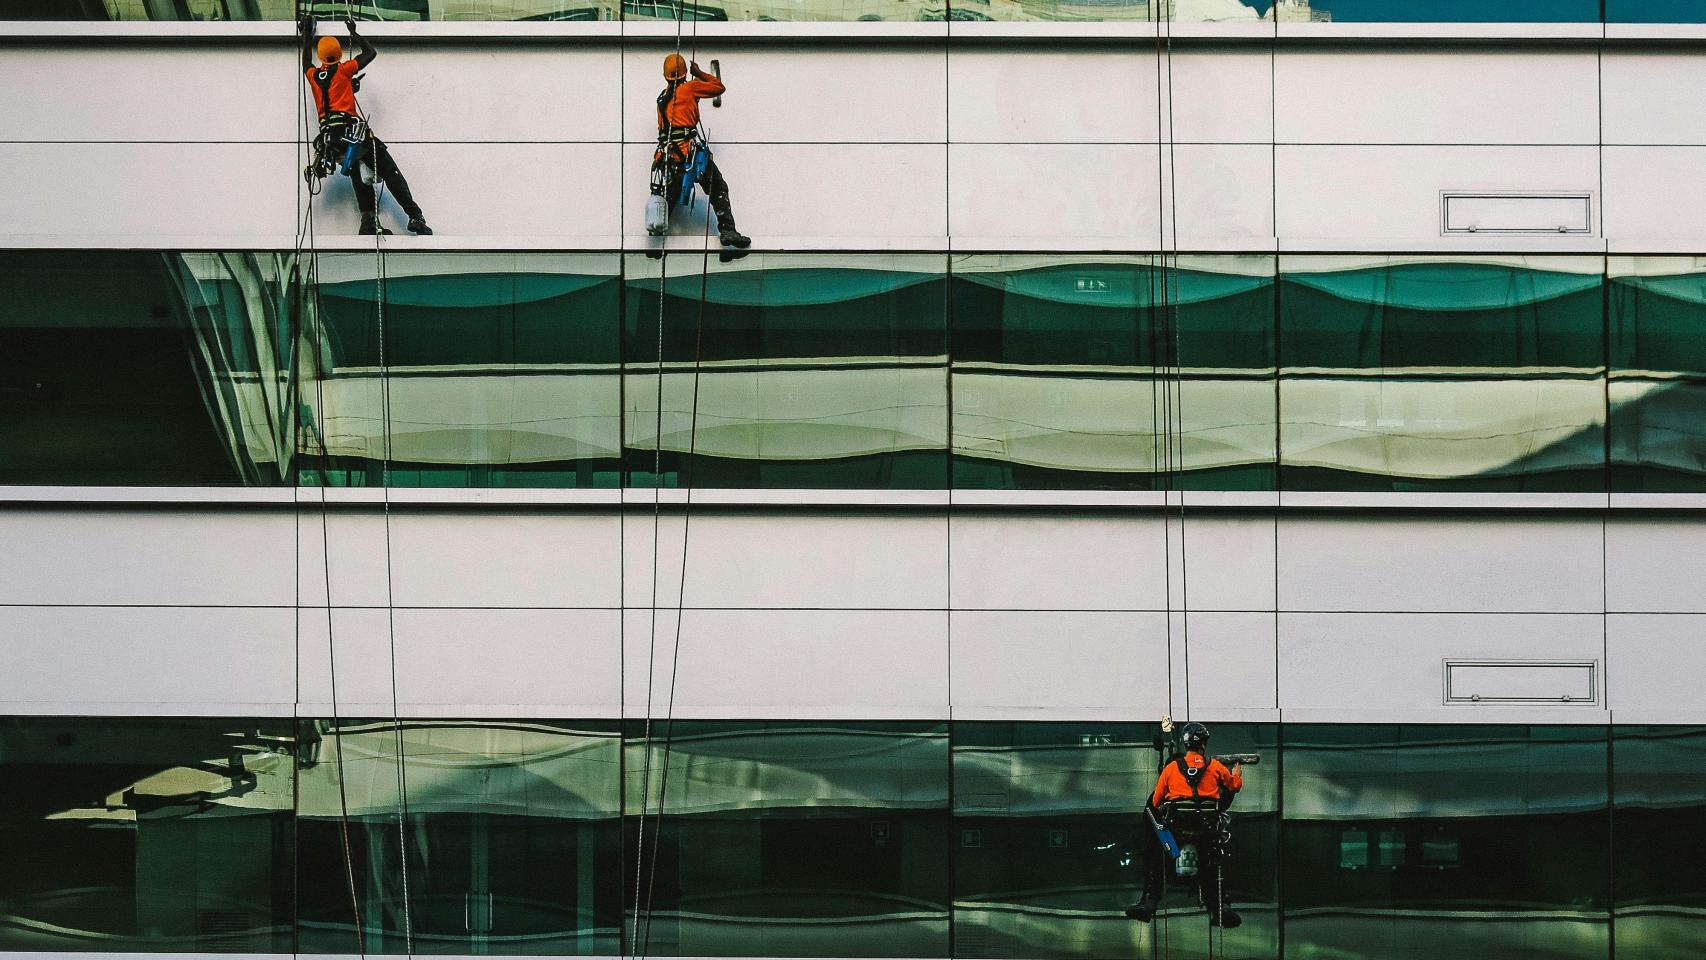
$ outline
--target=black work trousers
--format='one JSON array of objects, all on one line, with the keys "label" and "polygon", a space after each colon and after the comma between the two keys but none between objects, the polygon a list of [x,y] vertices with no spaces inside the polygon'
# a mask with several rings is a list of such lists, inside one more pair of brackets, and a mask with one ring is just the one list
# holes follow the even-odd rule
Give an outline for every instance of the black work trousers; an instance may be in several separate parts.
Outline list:
[{"label": "black work trousers", "polygon": [[[1142,855],[1144,877],[1143,900],[1159,904],[1167,881],[1180,886],[1195,885],[1200,892],[1202,901],[1211,916],[1217,912],[1223,899],[1224,878],[1217,883],[1218,850],[1213,834],[1204,834],[1197,839],[1198,871],[1194,879],[1170,875],[1174,861],[1168,857],[1146,816],[1142,822],[1139,843]],[[1225,904],[1229,910],[1231,905],[1228,899]]]},{"label": "black work trousers", "polygon": [[[383,141],[376,137],[370,137],[368,141],[366,159],[373,167],[381,181],[410,219],[422,218],[422,211],[412,196],[408,183],[393,159]],[[349,174],[361,214],[374,214],[376,210],[376,192],[374,186],[361,180],[359,164],[352,167]]]},{"label": "black work trousers", "polygon": [[[709,199],[710,207],[715,214],[718,230],[730,231],[737,229],[730,204],[728,184],[717,165],[713,155],[709,155],[704,173],[698,178],[697,183]],[[673,162],[667,165],[665,195],[673,205],[679,199],[684,164]]]}]

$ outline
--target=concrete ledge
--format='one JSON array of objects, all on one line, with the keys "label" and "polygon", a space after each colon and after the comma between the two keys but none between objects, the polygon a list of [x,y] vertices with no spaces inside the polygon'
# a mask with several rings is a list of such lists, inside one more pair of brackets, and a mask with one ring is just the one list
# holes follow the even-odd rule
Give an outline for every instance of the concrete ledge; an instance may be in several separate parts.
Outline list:
[{"label": "concrete ledge", "polygon": [[1282,492],[1279,496],[1280,509],[1473,510],[1572,510],[1602,510],[1608,507],[1608,495],[1604,493],[1421,493],[1399,492]]},{"label": "concrete ledge", "polygon": [[1288,22],[1278,24],[1276,34],[1280,40],[1334,40],[1509,41],[1595,41],[1604,38],[1605,26],[1601,23],[1353,23],[1336,22],[1305,23]]}]

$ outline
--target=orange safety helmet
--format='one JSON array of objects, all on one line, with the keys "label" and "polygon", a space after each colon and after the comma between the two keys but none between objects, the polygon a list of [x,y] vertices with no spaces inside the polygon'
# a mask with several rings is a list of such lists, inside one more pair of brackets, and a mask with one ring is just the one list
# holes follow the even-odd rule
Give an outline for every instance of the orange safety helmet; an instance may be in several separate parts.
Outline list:
[{"label": "orange safety helmet", "polygon": [[317,46],[317,52],[323,63],[330,63],[338,61],[342,55],[342,46],[337,38],[330,36],[326,36],[319,39]]},{"label": "orange safety helmet", "polygon": [[684,78],[688,73],[686,60],[678,53],[673,53],[666,56],[663,67],[663,75],[668,80],[678,80]]}]

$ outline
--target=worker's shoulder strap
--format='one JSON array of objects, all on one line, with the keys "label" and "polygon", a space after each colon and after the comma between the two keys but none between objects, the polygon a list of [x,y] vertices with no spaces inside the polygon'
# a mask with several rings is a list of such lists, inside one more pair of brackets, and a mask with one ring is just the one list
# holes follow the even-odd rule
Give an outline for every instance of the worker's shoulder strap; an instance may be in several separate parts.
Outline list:
[{"label": "worker's shoulder strap", "polygon": [[1181,756],[1175,762],[1179,772],[1186,781],[1191,790],[1193,798],[1197,796],[1200,783],[1207,773],[1212,760],[1207,760],[1203,767],[1192,767],[1188,765],[1185,757]]},{"label": "worker's shoulder strap", "polygon": [[323,63],[309,74],[320,93],[320,110],[323,117],[331,111],[330,90],[331,84],[338,74],[339,64],[327,64]]},{"label": "worker's shoulder strap", "polygon": [[660,135],[668,129],[667,116],[667,109],[673,100],[679,84],[670,80],[657,99],[658,122]]}]

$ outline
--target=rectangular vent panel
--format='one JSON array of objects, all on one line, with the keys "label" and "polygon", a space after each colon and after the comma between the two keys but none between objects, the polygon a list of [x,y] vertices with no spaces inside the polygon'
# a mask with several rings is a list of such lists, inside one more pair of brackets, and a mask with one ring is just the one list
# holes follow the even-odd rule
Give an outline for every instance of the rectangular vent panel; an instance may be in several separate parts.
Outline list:
[{"label": "rectangular vent panel", "polygon": [[1515,193],[1446,191],[1441,194],[1442,234],[1449,235],[1488,234],[1592,234],[1592,193]]},{"label": "rectangular vent panel", "polygon": [[1449,704],[1498,703],[1598,703],[1597,661],[1524,661],[1446,660],[1444,664],[1444,703]]}]

